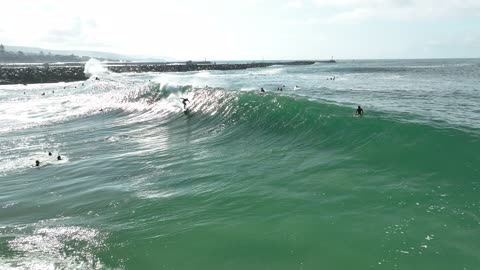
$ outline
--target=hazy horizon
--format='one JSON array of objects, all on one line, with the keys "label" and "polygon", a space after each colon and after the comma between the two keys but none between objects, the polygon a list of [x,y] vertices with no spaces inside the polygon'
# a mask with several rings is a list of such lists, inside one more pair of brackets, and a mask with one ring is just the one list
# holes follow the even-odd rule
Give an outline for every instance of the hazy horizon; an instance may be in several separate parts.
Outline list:
[{"label": "hazy horizon", "polygon": [[[164,62],[187,61],[194,61],[198,62],[202,61],[217,62],[245,62],[252,61],[256,62],[281,61],[323,61],[332,59],[338,61],[381,61],[410,60],[445,60],[466,59],[464,60],[473,59],[480,59],[480,57],[453,57],[449,58],[443,57],[419,58],[334,58],[313,58],[291,59],[205,59],[176,59],[166,56],[164,57],[167,59],[160,59],[165,56],[153,55],[122,54],[121,53],[106,51],[96,51],[90,50],[83,52],[97,53],[109,55],[117,55],[125,57],[139,57],[138,59],[128,60],[135,62],[157,62],[155,61]],[[52,51],[63,51],[68,52],[67,56],[73,51],[82,51],[84,50],[70,49],[66,48],[62,49],[63,48],[52,50],[48,48],[43,48],[33,47],[21,45],[12,45],[0,44],[4,45],[7,50],[11,47],[21,47],[30,48],[41,49],[45,52]],[[103,57],[89,56],[92,58],[101,58]],[[89,55],[82,54],[81,56],[87,56]],[[113,60],[122,60],[120,59],[112,59]]]},{"label": "hazy horizon", "polygon": [[198,2],[191,0],[158,3],[145,0],[114,4],[87,0],[75,7],[58,0],[50,0],[39,2],[26,0],[4,2],[5,11],[0,18],[0,43],[9,46],[22,46],[37,47],[53,50],[77,50],[107,52],[116,54],[174,58],[180,60],[256,60],[331,59],[394,59],[480,58],[480,2],[465,0],[436,2],[432,0],[413,1],[391,0],[382,1],[368,0],[343,0],[330,2],[322,0],[290,0],[281,1],[265,0],[225,1],[213,0]]}]

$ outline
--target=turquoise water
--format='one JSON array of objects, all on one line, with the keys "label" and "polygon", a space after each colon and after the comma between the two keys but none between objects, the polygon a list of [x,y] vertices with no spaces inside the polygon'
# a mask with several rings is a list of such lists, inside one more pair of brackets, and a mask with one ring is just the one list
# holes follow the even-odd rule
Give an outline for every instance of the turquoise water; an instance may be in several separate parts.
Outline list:
[{"label": "turquoise water", "polygon": [[[321,64],[232,71],[208,71],[183,73],[99,74],[100,81],[0,87],[0,269],[478,269],[480,245],[480,154],[480,60],[419,60],[343,61],[333,65]],[[366,114],[360,118],[352,117],[357,105],[362,105]],[[183,112],[181,96],[191,99],[188,112]],[[259,87],[264,87],[268,92],[260,96]],[[41,160],[41,167],[33,167],[35,160]],[[275,91],[284,85],[284,91]]]}]

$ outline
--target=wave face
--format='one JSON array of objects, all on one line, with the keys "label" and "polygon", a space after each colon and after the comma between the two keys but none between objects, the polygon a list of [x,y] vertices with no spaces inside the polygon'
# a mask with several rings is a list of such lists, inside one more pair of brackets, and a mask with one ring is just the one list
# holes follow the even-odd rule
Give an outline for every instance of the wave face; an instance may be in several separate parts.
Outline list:
[{"label": "wave face", "polygon": [[[216,71],[161,74],[120,74],[100,73],[84,82],[5,87],[0,89],[0,183],[0,269],[154,269],[159,268],[196,269],[293,269],[297,268],[366,269],[379,268],[432,269],[477,268],[480,262],[476,253],[479,217],[480,135],[475,103],[477,87],[470,72],[480,67],[475,60],[369,61],[300,67],[277,67],[239,71]],[[356,118],[353,114],[358,102],[365,108],[365,115]],[[257,90],[263,86],[268,91],[264,95]],[[184,109],[182,97],[190,101]],[[40,167],[32,167],[36,159],[40,161]]]}]

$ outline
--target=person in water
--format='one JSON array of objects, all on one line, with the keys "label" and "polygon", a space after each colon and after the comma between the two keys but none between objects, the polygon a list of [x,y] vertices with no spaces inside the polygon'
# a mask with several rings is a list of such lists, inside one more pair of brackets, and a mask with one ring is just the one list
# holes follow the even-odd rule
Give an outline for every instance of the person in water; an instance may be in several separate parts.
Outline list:
[{"label": "person in water", "polygon": [[47,155],[52,156],[52,153],[50,152],[47,153],[49,154]]},{"label": "person in water", "polygon": [[40,161],[38,160],[35,161],[35,166],[38,166],[36,167],[40,166]]},{"label": "person in water", "polygon": [[62,160],[62,158],[59,154],[57,157],[57,160]]},{"label": "person in water", "polygon": [[184,104],[184,109],[186,109],[186,106],[187,102],[191,102],[187,99],[189,98],[181,98],[182,100],[183,106]]},{"label": "person in water", "polygon": [[356,109],[355,115],[357,115],[361,116],[363,112],[363,108],[362,110],[361,106],[358,106],[357,111]]},{"label": "person in water", "polygon": [[261,93],[265,93],[265,92],[264,88],[261,88]]}]

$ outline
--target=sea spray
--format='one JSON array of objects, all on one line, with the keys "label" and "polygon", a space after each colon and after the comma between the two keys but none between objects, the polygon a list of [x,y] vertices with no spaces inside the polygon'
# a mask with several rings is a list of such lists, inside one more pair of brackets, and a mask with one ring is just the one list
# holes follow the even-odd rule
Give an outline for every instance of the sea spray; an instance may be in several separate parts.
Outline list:
[{"label": "sea spray", "polygon": [[108,69],[105,67],[103,63],[96,59],[92,58],[86,62],[85,65],[84,71],[85,75],[89,77],[93,76],[97,76],[102,74],[109,73]]}]

